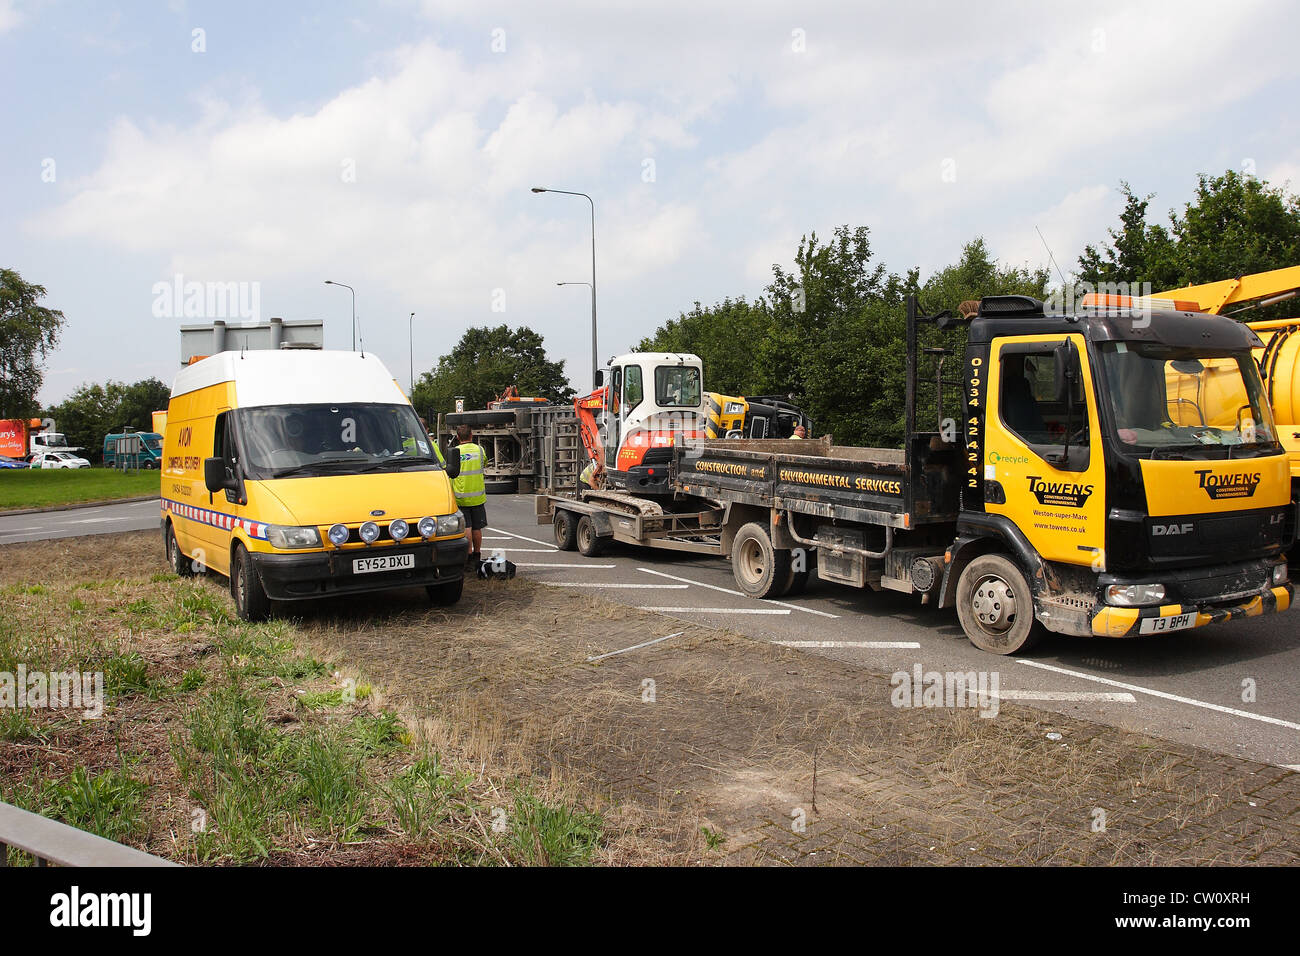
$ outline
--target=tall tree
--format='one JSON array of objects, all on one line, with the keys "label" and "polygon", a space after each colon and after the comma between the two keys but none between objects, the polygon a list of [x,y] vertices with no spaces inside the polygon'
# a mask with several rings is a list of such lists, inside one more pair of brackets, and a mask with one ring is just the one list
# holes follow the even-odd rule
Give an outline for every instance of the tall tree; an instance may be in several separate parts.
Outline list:
[{"label": "tall tree", "polygon": [[39,305],[46,294],[44,286],[28,283],[14,270],[0,269],[0,418],[27,417],[35,414],[39,408],[37,397],[43,382],[43,363],[48,354],[56,345],[65,322],[63,312]]},{"label": "tall tree", "polygon": [[[1145,222],[1151,195],[1139,199],[1125,183],[1121,185],[1126,201],[1119,228],[1108,230],[1110,241],[1098,247],[1088,245],[1079,259],[1079,278],[1090,283],[1151,283],[1151,291],[1162,291],[1300,264],[1300,198],[1257,178],[1229,170],[1219,177],[1200,175],[1194,198],[1180,210],[1170,210],[1168,228]],[[1271,317],[1262,312],[1253,318]]]},{"label": "tall tree", "polygon": [[155,377],[129,385],[111,380],[104,384],[92,383],[82,385],[63,401],[47,410],[71,445],[84,447],[86,456],[92,461],[101,460],[105,435],[125,427],[140,431],[152,431],[152,412],[167,408],[170,389]]},{"label": "tall tree", "polygon": [[514,329],[503,326],[468,329],[450,353],[441,357],[435,368],[420,375],[413,390],[412,403],[422,414],[434,415],[454,410],[455,397],[464,396],[466,409],[481,408],[513,384],[521,395],[539,396],[556,401],[571,401],[575,393],[568,385],[562,362],[552,362],[547,357],[541,335],[526,327]]}]

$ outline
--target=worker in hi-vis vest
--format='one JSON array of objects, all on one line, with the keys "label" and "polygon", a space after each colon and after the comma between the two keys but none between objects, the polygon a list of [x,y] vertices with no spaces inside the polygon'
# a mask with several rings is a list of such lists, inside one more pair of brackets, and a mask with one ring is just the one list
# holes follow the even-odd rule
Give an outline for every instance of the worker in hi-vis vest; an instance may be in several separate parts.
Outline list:
[{"label": "worker in hi-vis vest", "polygon": [[452,481],[458,507],[465,516],[466,522],[470,530],[471,544],[470,563],[476,563],[481,560],[482,529],[487,525],[485,481],[483,472],[484,454],[482,447],[472,441],[473,436],[469,425],[461,424],[457,428],[459,463],[460,468],[458,476]]}]

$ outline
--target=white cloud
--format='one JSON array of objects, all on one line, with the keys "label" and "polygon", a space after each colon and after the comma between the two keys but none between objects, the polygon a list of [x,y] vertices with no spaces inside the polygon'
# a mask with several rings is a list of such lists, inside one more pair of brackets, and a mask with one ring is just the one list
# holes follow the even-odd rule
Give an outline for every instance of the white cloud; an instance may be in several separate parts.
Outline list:
[{"label": "white cloud", "polygon": [[18,11],[13,0],[0,0],[0,35],[14,28],[20,23],[22,19],[21,15]]}]

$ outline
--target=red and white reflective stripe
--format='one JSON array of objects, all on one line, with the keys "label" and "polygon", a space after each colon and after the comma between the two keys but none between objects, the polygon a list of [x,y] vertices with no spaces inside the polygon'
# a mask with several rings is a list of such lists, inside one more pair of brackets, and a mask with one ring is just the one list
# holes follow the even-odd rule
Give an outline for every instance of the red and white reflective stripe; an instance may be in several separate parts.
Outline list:
[{"label": "red and white reflective stripe", "polygon": [[266,540],[266,523],[252,521],[235,516],[164,499],[165,508],[173,514],[225,530],[242,529],[252,538]]}]

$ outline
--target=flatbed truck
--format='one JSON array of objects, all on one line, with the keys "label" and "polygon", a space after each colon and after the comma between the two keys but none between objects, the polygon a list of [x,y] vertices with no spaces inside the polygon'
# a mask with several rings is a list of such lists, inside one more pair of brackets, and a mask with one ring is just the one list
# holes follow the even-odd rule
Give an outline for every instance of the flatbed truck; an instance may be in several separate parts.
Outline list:
[{"label": "flatbed truck", "polygon": [[[538,522],[552,524],[557,547],[595,557],[611,542],[729,557],[739,590],[757,599],[801,592],[815,566],[818,578],[851,586],[902,591],[956,610],[967,637],[979,648],[1002,655],[1027,650],[1044,632],[1119,637],[1168,633],[1288,609],[1294,593],[1283,554],[1297,536],[1286,452],[1277,439],[1252,349],[1260,346],[1254,331],[1227,318],[1162,310],[1097,308],[1055,315],[1027,296],[993,296],[968,315],[920,315],[915,299],[908,299],[905,440],[903,449],[853,448],[818,440],[698,440],[678,442],[669,463],[672,496],[643,497],[623,491],[543,489],[536,499]],[[1179,426],[1178,406],[1195,387],[1169,391],[1171,378],[1213,376],[1221,389],[1226,369],[1236,370],[1239,401],[1231,422]],[[937,358],[934,428],[918,428],[921,357]],[[922,347],[966,327],[957,379],[945,382],[942,369],[956,348]]]}]

